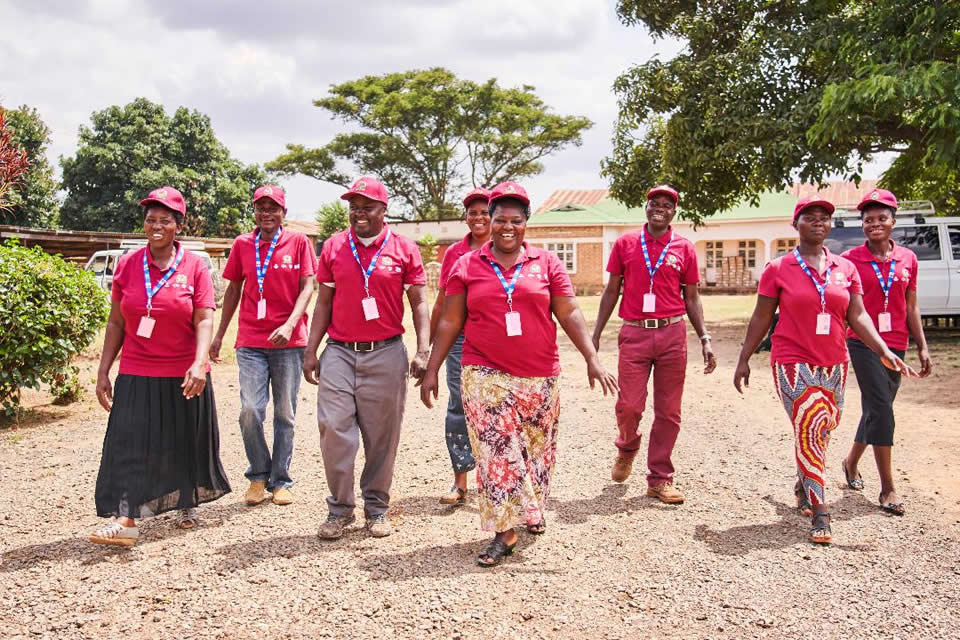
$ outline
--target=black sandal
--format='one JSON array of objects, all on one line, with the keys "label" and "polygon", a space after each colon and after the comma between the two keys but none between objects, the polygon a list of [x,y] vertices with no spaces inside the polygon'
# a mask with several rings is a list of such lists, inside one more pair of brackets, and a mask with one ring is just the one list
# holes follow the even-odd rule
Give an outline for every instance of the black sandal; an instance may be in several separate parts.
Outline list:
[{"label": "black sandal", "polygon": [[813,515],[812,507],[810,504],[802,485],[795,485],[794,491],[797,501],[797,508],[801,515],[808,517]]},{"label": "black sandal", "polygon": [[831,513],[827,512],[815,513],[811,521],[812,525],[810,531],[810,539],[812,543],[828,545],[832,540],[832,534],[830,525],[831,519]]},{"label": "black sandal", "polygon": [[488,545],[484,551],[478,556],[477,561],[479,566],[487,568],[499,565],[504,557],[513,554],[516,543],[508,546],[499,538],[494,538]]},{"label": "black sandal", "polygon": [[853,490],[859,491],[864,489],[864,483],[861,475],[858,471],[857,477],[851,480],[847,469],[846,459],[844,458],[842,462],[842,467],[847,487]]},{"label": "black sandal", "polygon": [[886,512],[897,516],[901,516],[905,515],[905,510],[902,503],[884,502],[884,494],[881,492],[878,498],[881,509]]},{"label": "black sandal", "polygon": [[531,524],[526,525],[527,532],[533,535],[541,535],[545,533],[546,525],[546,521],[545,517],[541,517],[541,521],[539,523]]}]

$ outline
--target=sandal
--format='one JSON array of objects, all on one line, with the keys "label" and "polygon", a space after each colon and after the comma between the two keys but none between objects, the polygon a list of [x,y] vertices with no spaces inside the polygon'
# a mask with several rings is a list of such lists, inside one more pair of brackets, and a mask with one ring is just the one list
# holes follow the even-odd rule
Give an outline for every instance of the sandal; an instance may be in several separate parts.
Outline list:
[{"label": "sandal", "polygon": [[451,488],[449,493],[439,499],[439,503],[445,505],[458,505],[466,503],[467,490],[453,485]]},{"label": "sandal", "polygon": [[806,517],[810,517],[813,515],[813,511],[802,485],[797,484],[795,487],[794,491],[797,501],[797,508],[801,515]]},{"label": "sandal", "polygon": [[89,536],[89,541],[96,544],[123,546],[132,546],[136,544],[139,536],[139,532],[136,526],[130,527],[124,526],[118,521],[113,521]]},{"label": "sandal", "polygon": [[900,516],[905,515],[905,509],[902,503],[884,502],[884,493],[881,493],[878,498],[879,503],[882,510],[893,515]]},{"label": "sandal", "polygon": [[529,534],[536,535],[541,535],[545,533],[546,525],[546,521],[545,517],[541,517],[540,523],[529,524],[529,523],[525,526]]},{"label": "sandal", "polygon": [[828,512],[823,512],[814,514],[811,521],[812,525],[810,531],[810,541],[816,544],[830,544],[832,539],[830,523],[832,515]]},{"label": "sandal", "polygon": [[846,459],[844,458],[842,462],[842,467],[847,487],[853,490],[859,491],[864,489],[864,483],[861,475],[858,471],[857,477],[851,480],[848,472]]},{"label": "sandal", "polygon": [[189,508],[180,510],[176,519],[175,524],[178,528],[186,530],[193,529],[198,525],[199,521],[195,508]]},{"label": "sandal", "polygon": [[505,556],[512,555],[517,542],[508,546],[499,538],[494,538],[477,558],[477,562],[479,566],[487,568],[496,566],[500,564]]}]

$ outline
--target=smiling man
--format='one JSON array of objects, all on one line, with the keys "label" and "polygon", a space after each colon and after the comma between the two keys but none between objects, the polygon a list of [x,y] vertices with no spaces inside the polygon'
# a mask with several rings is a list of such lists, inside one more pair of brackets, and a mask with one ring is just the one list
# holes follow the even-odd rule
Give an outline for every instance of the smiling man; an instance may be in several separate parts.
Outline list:
[{"label": "smiling man", "polygon": [[[329,238],[322,248],[318,269],[319,290],[302,371],[308,382],[318,385],[317,414],[324,468],[329,489],[327,520],[318,529],[319,538],[338,539],[355,519],[354,466],[361,439],[364,446],[365,463],[360,477],[367,531],[376,538],[392,534],[387,513],[406,395],[408,358],[402,339],[405,292],[411,307],[417,339],[417,354],[409,365],[410,376],[421,379],[429,356],[429,314],[425,290],[426,279],[419,250],[414,242],[394,233],[385,222],[388,203],[387,189],[377,180],[367,177],[359,179],[341,198],[349,201],[350,228]],[[325,333],[328,341],[319,359],[316,352]]]},{"label": "smiling man", "polygon": [[[239,420],[249,466],[245,474],[250,483],[246,496],[247,505],[263,503],[269,490],[275,504],[286,505],[292,502],[290,467],[292,456],[297,401],[304,350],[307,343],[307,307],[314,288],[316,259],[312,244],[306,235],[282,227],[286,212],[284,192],[277,186],[266,184],[255,191],[253,201],[256,229],[235,238],[223,275],[230,283],[225,293],[220,324],[210,348],[210,358],[218,363],[224,335],[239,304],[239,324],[236,343],[236,355],[239,372],[241,407]],[[274,404],[274,434],[272,456],[264,435],[264,421],[271,390]]]}]

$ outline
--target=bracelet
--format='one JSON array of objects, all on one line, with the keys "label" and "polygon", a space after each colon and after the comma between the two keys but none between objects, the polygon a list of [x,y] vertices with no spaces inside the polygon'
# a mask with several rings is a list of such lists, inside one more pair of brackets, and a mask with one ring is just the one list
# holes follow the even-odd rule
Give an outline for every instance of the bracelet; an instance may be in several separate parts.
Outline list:
[{"label": "bracelet", "polygon": [[708,333],[706,333],[701,336],[699,336],[701,343],[704,343],[712,341],[712,336]]}]

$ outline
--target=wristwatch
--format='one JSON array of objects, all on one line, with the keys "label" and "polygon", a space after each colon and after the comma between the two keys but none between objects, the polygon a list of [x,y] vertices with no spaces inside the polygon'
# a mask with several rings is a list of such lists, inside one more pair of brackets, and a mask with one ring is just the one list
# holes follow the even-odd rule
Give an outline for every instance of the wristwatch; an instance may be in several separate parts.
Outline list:
[{"label": "wristwatch", "polygon": [[706,333],[701,336],[699,336],[699,338],[702,344],[703,343],[709,342],[712,340],[712,336],[708,333]]}]

